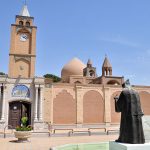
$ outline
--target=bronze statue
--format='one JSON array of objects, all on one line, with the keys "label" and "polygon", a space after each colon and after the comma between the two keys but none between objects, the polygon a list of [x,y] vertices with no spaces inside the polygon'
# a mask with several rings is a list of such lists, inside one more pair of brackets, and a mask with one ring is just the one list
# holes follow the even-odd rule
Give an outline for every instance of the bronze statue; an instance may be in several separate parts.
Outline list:
[{"label": "bronze statue", "polygon": [[140,99],[139,95],[135,90],[131,89],[130,83],[128,79],[122,86],[124,88],[119,97],[115,97],[115,108],[116,112],[121,112],[120,132],[119,138],[115,141],[117,142],[124,143],[137,144],[141,144],[145,143],[144,133],[143,131],[142,120],[143,112],[141,108]]}]

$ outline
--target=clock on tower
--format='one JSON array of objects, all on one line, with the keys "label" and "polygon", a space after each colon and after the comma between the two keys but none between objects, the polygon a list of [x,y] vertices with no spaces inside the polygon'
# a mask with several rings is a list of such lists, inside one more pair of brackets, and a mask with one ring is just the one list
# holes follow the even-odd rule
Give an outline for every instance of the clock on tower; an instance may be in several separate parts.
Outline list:
[{"label": "clock on tower", "polygon": [[15,24],[12,24],[11,27],[11,42],[10,46],[9,63],[9,77],[14,78],[19,78],[17,77],[24,78],[33,78],[35,73],[35,65],[36,51],[35,53],[36,45],[36,33],[37,27],[33,25],[33,22],[34,18],[30,16],[28,9],[26,4],[25,4],[22,9],[19,15],[16,16],[16,20]]}]

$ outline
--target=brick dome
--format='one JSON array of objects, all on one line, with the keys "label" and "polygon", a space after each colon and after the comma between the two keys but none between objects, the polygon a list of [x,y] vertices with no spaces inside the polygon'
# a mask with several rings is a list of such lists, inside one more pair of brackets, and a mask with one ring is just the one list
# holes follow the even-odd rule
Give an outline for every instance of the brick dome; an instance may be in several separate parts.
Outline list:
[{"label": "brick dome", "polygon": [[63,82],[68,82],[69,81],[69,77],[72,75],[83,76],[83,70],[86,66],[82,61],[77,58],[74,58],[64,66],[61,72],[61,77]]}]

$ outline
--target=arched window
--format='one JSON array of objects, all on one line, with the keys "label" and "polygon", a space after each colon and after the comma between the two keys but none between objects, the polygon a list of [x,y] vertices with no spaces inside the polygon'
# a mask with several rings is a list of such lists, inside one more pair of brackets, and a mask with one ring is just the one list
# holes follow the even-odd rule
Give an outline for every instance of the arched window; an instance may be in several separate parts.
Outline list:
[{"label": "arched window", "polygon": [[107,84],[114,85],[119,85],[121,84],[117,81],[115,80],[111,80],[107,82]]},{"label": "arched window", "polygon": [[90,70],[89,73],[90,73],[90,77],[94,77],[95,75],[94,71],[92,70]]},{"label": "arched window", "polygon": [[30,92],[29,88],[25,85],[17,85],[13,88],[12,93],[12,97],[24,97],[29,98],[30,96]]},{"label": "arched window", "polygon": [[19,21],[19,25],[23,26],[21,25],[23,25],[23,21]]},{"label": "arched window", "polygon": [[77,84],[81,84],[81,82],[80,81],[76,81],[73,83]]},{"label": "arched window", "polygon": [[30,26],[30,22],[26,22],[26,26]]}]

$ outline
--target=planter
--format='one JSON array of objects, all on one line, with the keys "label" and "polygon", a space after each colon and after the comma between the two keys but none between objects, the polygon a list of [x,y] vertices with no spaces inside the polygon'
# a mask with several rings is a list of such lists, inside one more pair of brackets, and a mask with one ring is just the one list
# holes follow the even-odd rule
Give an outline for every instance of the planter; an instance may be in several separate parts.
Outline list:
[{"label": "planter", "polygon": [[28,137],[29,139],[32,135],[32,132],[30,131],[15,131],[14,133],[16,138],[18,138],[18,141],[21,142],[28,141]]}]

